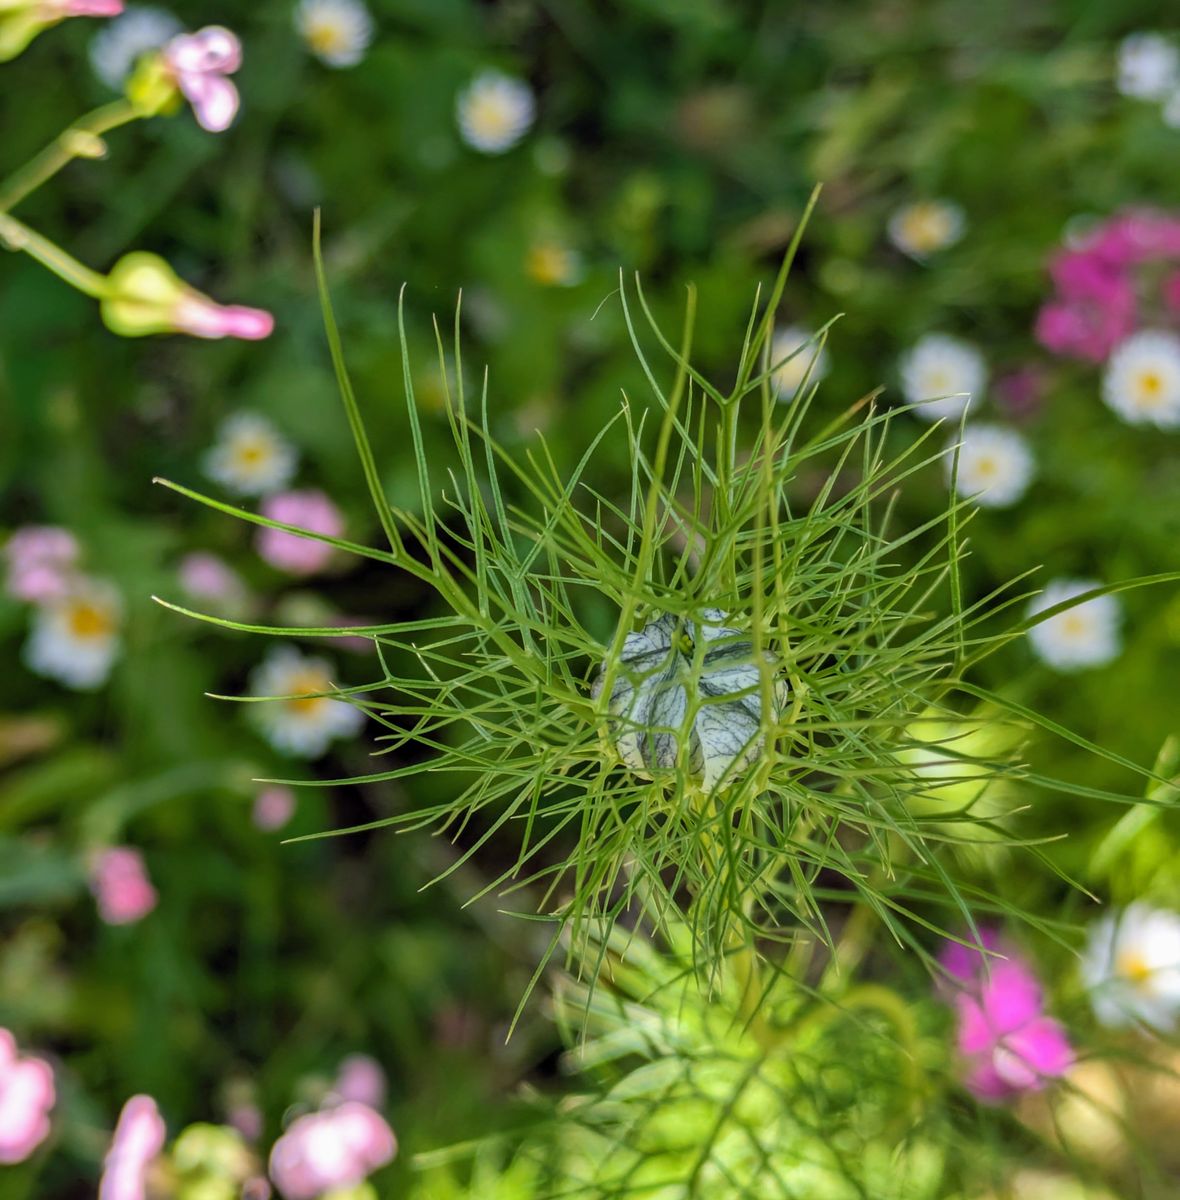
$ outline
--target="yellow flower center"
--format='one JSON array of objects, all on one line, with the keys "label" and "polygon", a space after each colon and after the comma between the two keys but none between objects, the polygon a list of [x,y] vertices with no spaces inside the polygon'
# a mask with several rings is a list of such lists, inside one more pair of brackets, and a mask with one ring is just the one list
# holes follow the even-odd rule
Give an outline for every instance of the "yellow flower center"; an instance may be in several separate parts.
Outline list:
[{"label": "yellow flower center", "polygon": [[264,465],[271,456],[272,451],[270,445],[262,439],[253,438],[239,440],[234,448],[234,456],[239,466],[244,469],[250,470]]},{"label": "yellow flower center", "polygon": [[528,250],[525,266],[527,274],[536,282],[544,286],[559,286],[568,282],[572,274],[572,263],[569,251],[557,243],[537,243]]},{"label": "yellow flower center", "polygon": [[979,458],[976,463],[976,471],[979,476],[985,479],[993,479],[999,472],[999,464],[995,458],[986,455]]},{"label": "yellow flower center", "polygon": [[1159,404],[1163,397],[1164,387],[1164,380],[1160,372],[1153,370],[1144,370],[1138,378],[1138,389],[1141,404],[1148,407],[1153,407]]},{"label": "yellow flower center", "polygon": [[1075,611],[1063,614],[1061,618],[1061,630],[1068,638],[1082,638],[1088,631],[1088,624],[1085,617]]},{"label": "yellow flower center", "polygon": [[918,204],[911,207],[904,215],[901,221],[902,238],[912,250],[918,253],[927,253],[940,249],[946,244],[951,232],[949,218],[945,211],[936,205]]},{"label": "yellow flower center", "polygon": [[468,118],[472,126],[480,136],[489,139],[500,139],[509,135],[513,129],[512,117],[500,96],[489,93],[475,96],[468,111]]},{"label": "yellow flower center", "polygon": [[71,635],[82,640],[107,637],[115,631],[115,624],[110,613],[102,608],[85,601],[76,601],[71,605],[68,616],[68,624]]},{"label": "yellow flower center", "polygon": [[1144,988],[1150,980],[1154,970],[1138,951],[1131,950],[1124,952],[1118,956],[1116,967],[1117,974],[1137,988]]},{"label": "yellow flower center", "polygon": [[292,699],[285,701],[285,707],[291,715],[300,719],[311,719],[329,702],[329,698],[319,694],[330,690],[331,682],[325,675],[317,671],[302,671],[292,676],[287,685],[286,690],[289,695],[302,698]]},{"label": "yellow flower center", "polygon": [[317,54],[326,55],[337,53],[347,48],[348,40],[342,27],[327,20],[320,20],[311,24],[306,31],[305,37],[310,48]]}]

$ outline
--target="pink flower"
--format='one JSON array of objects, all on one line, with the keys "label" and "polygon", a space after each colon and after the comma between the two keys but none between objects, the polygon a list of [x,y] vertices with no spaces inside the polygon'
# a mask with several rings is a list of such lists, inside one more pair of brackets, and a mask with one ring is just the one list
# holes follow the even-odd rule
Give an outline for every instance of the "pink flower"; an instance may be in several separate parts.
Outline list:
[{"label": "pink flower", "polygon": [[379,1063],[367,1054],[352,1054],[341,1061],[333,1092],[343,1100],[354,1101],[378,1109],[384,1102],[387,1086],[385,1073]]},{"label": "pink flower", "polygon": [[166,1128],[155,1101],[149,1095],[132,1096],[124,1105],[115,1129],[111,1146],[106,1156],[97,1200],[146,1200],[146,1179],[149,1165],[162,1151],[166,1137]]},{"label": "pink flower", "polygon": [[98,854],[91,865],[90,884],[102,920],[111,925],[134,924],[152,911],[157,901],[157,892],[148,878],[143,858],[139,851],[130,847],[112,847]]},{"label": "pink flower", "polygon": [[54,1076],[50,1065],[36,1056],[19,1056],[15,1039],[7,1029],[0,1028],[0,1164],[13,1164],[25,1160],[48,1135],[50,1130],[49,1113],[55,1102]]},{"label": "pink flower", "polygon": [[194,34],[182,34],[169,42],[164,51],[165,62],[179,89],[192,106],[197,122],[209,132],[221,132],[230,126],[238,110],[239,96],[236,87],[227,77],[237,71],[242,61],[241,41],[229,30],[220,26],[209,26]]},{"label": "pink flower", "polygon": [[73,535],[66,529],[54,526],[25,526],[15,531],[6,543],[4,552],[7,563],[6,589],[12,598],[35,603],[41,603],[63,597],[69,591],[73,570],[79,554],[79,546]]},{"label": "pink flower", "polygon": [[281,786],[270,786],[260,791],[255,799],[252,815],[253,824],[262,831],[272,831],[280,829],[288,823],[294,812],[296,804],[294,792],[290,788]]},{"label": "pink flower", "polygon": [[120,15],[123,11],[123,0],[48,0],[47,7],[63,17],[112,17]]},{"label": "pink flower", "polygon": [[393,1159],[398,1146],[393,1131],[381,1116],[367,1105],[351,1101],[303,1116],[294,1121],[272,1148],[269,1165],[271,1178],[287,1200],[313,1200],[332,1189],[353,1186]]},{"label": "pink flower", "polygon": [[1129,275],[1119,266],[1113,265],[1091,250],[1067,250],[1058,254],[1050,264],[1050,273],[1057,287],[1057,294],[1038,314],[1035,331],[1036,338],[1054,353],[1099,362],[1104,360],[1119,342],[1134,331],[1138,315],[1135,288]]},{"label": "pink flower", "polygon": [[261,1110],[255,1102],[243,1101],[233,1106],[227,1114],[228,1124],[250,1142],[255,1142],[261,1137],[264,1127],[264,1118]]},{"label": "pink flower", "polygon": [[999,406],[1017,420],[1034,415],[1041,405],[1046,389],[1046,380],[1042,369],[1032,365],[1018,366],[998,376],[993,386],[993,393]]},{"label": "pink flower", "polygon": [[[340,538],[344,529],[342,515],[326,494],[318,490],[310,489],[279,493],[267,498],[262,505],[262,515],[271,520],[305,529],[310,532]],[[333,546],[277,529],[260,528],[255,545],[259,553],[267,562],[279,569],[295,575],[310,575],[322,569],[333,556]]]},{"label": "pink flower", "polygon": [[110,330],[121,336],[136,337],[159,333],[178,332],[209,339],[232,337],[249,340],[263,339],[272,332],[274,324],[272,315],[260,309],[221,305],[184,283],[164,260],[149,252],[133,251],[123,256],[110,271],[100,303],[101,317]]},{"label": "pink flower", "polygon": [[939,955],[939,963],[958,985],[967,986],[975,985],[988,971],[991,965],[1004,961],[1000,954],[1000,936],[993,927],[979,926],[977,941],[970,933],[964,933],[962,941],[946,940]]},{"label": "pink flower", "polygon": [[957,1046],[966,1063],[965,1086],[979,1099],[993,1104],[1023,1092],[1039,1090],[1052,1078],[1064,1075],[1075,1059],[1063,1026],[1044,1015],[1042,991],[1031,971],[1019,961],[998,962],[977,988],[960,993],[955,1000],[958,1021]]},{"label": "pink flower", "polygon": [[241,603],[247,590],[239,575],[221,558],[209,552],[197,551],[186,555],[179,564],[178,573],[180,585],[189,597],[232,607]]}]

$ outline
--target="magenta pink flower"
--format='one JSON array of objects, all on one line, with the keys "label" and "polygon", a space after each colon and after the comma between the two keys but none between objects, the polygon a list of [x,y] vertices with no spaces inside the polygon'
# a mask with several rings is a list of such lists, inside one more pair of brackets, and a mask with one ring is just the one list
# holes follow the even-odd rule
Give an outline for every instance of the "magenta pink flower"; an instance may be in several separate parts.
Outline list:
[{"label": "magenta pink flower", "polygon": [[1041,987],[1029,969],[1018,961],[997,962],[977,987],[958,994],[955,1003],[958,1021],[957,1044],[965,1063],[965,1086],[979,1099],[993,1104],[1024,1092],[1042,1089],[1050,1079],[1064,1075],[1075,1059],[1065,1031],[1059,1023],[1044,1015]]},{"label": "magenta pink flower", "polygon": [[288,823],[294,812],[296,804],[295,794],[291,788],[276,785],[264,788],[256,796],[253,808],[252,819],[255,826],[264,831],[272,831],[280,829]]},{"label": "magenta pink flower", "polygon": [[1003,961],[1000,951],[1000,935],[993,927],[979,926],[977,939],[965,931],[962,941],[946,940],[939,955],[939,964],[958,986],[974,986],[986,973],[991,964]]},{"label": "magenta pink flower", "polygon": [[182,34],[169,42],[164,51],[165,62],[179,89],[191,105],[198,123],[209,132],[221,132],[230,126],[238,110],[239,96],[236,87],[227,77],[237,71],[242,61],[241,43],[235,34],[222,26],[209,26],[193,34]]},{"label": "magenta pink flower", "polygon": [[120,15],[123,11],[123,0],[49,0],[48,7],[64,17],[112,17]]},{"label": "magenta pink flower", "polygon": [[[319,490],[310,489],[277,493],[263,501],[262,515],[271,520],[332,537],[340,537],[344,532],[343,516],[327,495]],[[332,558],[333,546],[284,531],[264,527],[259,530],[256,542],[257,551],[269,563],[279,569],[295,575],[310,575],[322,569]]]},{"label": "magenta pink flower", "polygon": [[303,1116],[294,1121],[272,1148],[269,1165],[271,1178],[287,1200],[313,1200],[332,1189],[354,1186],[394,1158],[398,1146],[392,1129],[378,1113],[365,1104],[347,1101],[340,1105]]},{"label": "magenta pink flower", "polygon": [[381,1107],[384,1102],[387,1084],[385,1073],[381,1066],[373,1057],[363,1054],[352,1054],[343,1059],[339,1067],[337,1079],[332,1091],[342,1100],[356,1102],[375,1108]]},{"label": "magenta pink flower", "polygon": [[152,911],[157,901],[157,893],[148,877],[142,854],[132,847],[113,847],[99,853],[93,860],[90,875],[90,884],[102,920],[111,925],[121,925],[135,923]]},{"label": "magenta pink flower", "polygon": [[79,555],[79,546],[73,535],[66,529],[54,526],[26,526],[14,531],[5,546],[4,553],[7,564],[6,590],[12,598],[35,603],[41,603],[62,597],[69,591],[75,565]]},{"label": "magenta pink flower", "polygon": [[37,1057],[19,1055],[15,1038],[7,1029],[0,1028],[0,1164],[13,1164],[25,1160],[48,1135],[50,1130],[49,1113],[55,1102],[54,1074],[49,1064]]},{"label": "magenta pink flower", "polygon": [[147,1174],[151,1163],[162,1151],[166,1137],[166,1128],[155,1101],[149,1095],[133,1095],[124,1105],[115,1129],[111,1146],[106,1156],[97,1200],[147,1200]]},{"label": "magenta pink flower", "polygon": [[1043,306],[1037,318],[1035,335],[1042,344],[1056,354],[1100,362],[1135,329],[1138,316],[1136,294],[1132,279],[1121,266],[1113,265],[1091,250],[1067,250],[1057,255],[1050,264],[1050,272],[1057,289],[1055,298]]}]

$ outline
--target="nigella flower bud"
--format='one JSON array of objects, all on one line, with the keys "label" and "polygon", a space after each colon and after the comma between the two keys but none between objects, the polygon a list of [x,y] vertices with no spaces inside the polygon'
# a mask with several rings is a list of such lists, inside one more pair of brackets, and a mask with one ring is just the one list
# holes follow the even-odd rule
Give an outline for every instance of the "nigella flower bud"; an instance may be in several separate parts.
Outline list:
[{"label": "nigella flower bud", "polygon": [[210,339],[230,337],[256,341],[269,336],[273,328],[273,317],[265,311],[241,306],[222,306],[184,283],[163,259],[147,252],[132,252],[119,260],[107,278],[107,290],[101,301],[102,320],[113,332],[127,337],[143,336],[155,333],[179,332]]},{"label": "nigella flower bud", "polygon": [[7,61],[19,55],[38,34],[65,19],[76,16],[105,17],[118,16],[123,10],[122,0],[8,0],[0,5],[0,62]]},{"label": "nigella flower bud", "polygon": [[[593,685],[592,694],[598,700],[610,679],[608,727],[613,744],[624,764],[645,777],[676,768],[681,759],[681,737],[688,737],[684,760],[694,779],[709,791],[722,781],[730,783],[763,752],[765,724],[779,720],[787,699],[788,687],[780,677],[772,681],[772,714],[763,714],[762,674],[751,642],[737,630],[725,625],[726,613],[706,609],[700,621],[682,620],[670,614],[659,614],[640,631],[626,635],[618,663],[604,663]],[[772,672],[778,668],[775,658],[765,649],[761,655]]]}]

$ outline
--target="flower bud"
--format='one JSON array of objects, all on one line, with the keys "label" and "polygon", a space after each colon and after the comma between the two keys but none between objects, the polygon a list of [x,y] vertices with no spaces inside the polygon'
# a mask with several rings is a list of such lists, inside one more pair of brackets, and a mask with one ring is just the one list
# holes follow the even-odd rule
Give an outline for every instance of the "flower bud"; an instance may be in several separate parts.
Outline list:
[{"label": "flower bud", "polygon": [[133,337],[157,333],[178,332],[204,338],[234,337],[249,340],[258,340],[269,336],[273,328],[273,317],[265,311],[239,306],[222,306],[184,283],[163,259],[147,252],[132,252],[120,259],[107,277],[107,289],[101,300],[102,320],[112,331],[122,336]]}]

